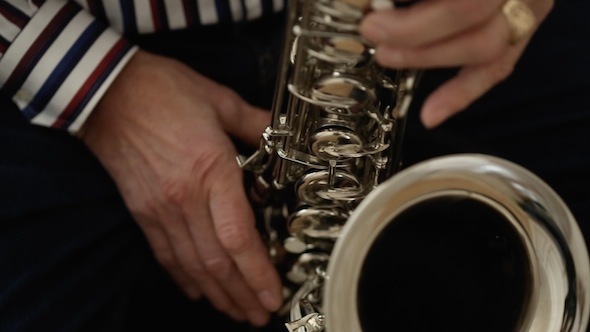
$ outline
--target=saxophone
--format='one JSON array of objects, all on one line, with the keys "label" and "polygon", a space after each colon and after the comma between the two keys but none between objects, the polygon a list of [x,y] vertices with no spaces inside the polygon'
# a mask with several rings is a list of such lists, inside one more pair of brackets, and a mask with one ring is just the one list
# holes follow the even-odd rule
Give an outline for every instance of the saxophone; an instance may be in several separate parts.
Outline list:
[{"label": "saxophone", "polygon": [[[374,61],[372,45],[358,34],[358,25],[368,11],[396,7],[392,0],[290,0],[282,59],[273,102],[271,122],[262,135],[259,149],[248,157],[238,156],[238,165],[254,176],[249,192],[271,255],[284,281],[286,302],[278,314],[289,332],[367,332],[391,329],[421,331],[415,319],[403,311],[413,296],[391,286],[393,281],[403,284],[414,278],[400,278],[411,269],[420,274],[430,274],[404,262],[409,238],[436,237],[441,224],[471,235],[486,232],[482,244],[467,240],[469,253],[475,248],[492,258],[485,274],[495,273],[494,287],[504,290],[491,295],[504,309],[502,325],[490,327],[490,331],[584,331],[588,323],[590,295],[588,284],[590,270],[587,250],[578,225],[561,199],[537,177],[519,166],[495,157],[482,155],[459,155],[436,158],[401,170],[401,153],[407,112],[422,72],[412,69],[394,70],[382,68]],[[459,325],[465,318],[444,312]],[[401,286],[408,289],[424,289],[424,283],[414,287]],[[480,322],[487,324],[489,317],[482,316]],[[485,331],[479,325],[467,329]],[[422,248],[429,244],[413,240]],[[412,308],[417,313],[424,309]]]}]

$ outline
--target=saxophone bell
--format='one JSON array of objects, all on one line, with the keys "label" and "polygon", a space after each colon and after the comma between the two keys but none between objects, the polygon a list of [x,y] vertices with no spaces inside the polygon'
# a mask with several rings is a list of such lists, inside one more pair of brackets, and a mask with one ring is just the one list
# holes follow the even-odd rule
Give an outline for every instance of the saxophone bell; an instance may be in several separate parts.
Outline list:
[{"label": "saxophone bell", "polygon": [[344,226],[330,257],[323,297],[326,330],[343,332],[397,330],[428,331],[440,329],[459,331],[586,331],[589,317],[590,293],[588,286],[590,271],[587,248],[576,221],[565,204],[555,192],[539,178],[524,168],[493,156],[466,154],[435,158],[407,168],[375,188],[356,209]]}]

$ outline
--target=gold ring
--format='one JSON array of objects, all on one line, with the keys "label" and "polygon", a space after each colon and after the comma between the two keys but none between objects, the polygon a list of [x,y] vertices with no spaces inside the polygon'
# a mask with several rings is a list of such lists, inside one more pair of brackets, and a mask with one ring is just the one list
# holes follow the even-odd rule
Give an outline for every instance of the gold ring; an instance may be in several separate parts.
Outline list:
[{"label": "gold ring", "polygon": [[510,44],[513,45],[517,43],[530,33],[535,25],[536,19],[532,9],[524,2],[520,0],[507,0],[502,8],[502,12],[507,22],[510,29]]}]

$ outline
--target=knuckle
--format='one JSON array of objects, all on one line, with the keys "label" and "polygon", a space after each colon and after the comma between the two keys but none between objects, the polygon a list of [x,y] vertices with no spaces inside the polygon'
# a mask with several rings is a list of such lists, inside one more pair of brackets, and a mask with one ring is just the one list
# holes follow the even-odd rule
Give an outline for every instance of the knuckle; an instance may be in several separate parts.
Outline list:
[{"label": "knuckle", "polygon": [[129,195],[125,198],[125,203],[129,211],[136,219],[142,227],[153,227],[156,223],[154,217],[158,215],[159,205],[160,207],[159,200],[153,193],[143,196],[139,195],[134,197],[129,197]]},{"label": "knuckle", "polygon": [[224,87],[223,87],[221,91],[223,94],[223,98],[221,98],[220,103],[217,105],[224,110],[232,114],[237,112],[236,111],[240,109],[241,103],[239,97],[231,90]]},{"label": "knuckle", "polygon": [[164,201],[170,204],[177,205],[181,205],[186,200],[188,187],[185,183],[189,182],[179,181],[176,179],[168,179],[163,182],[161,187],[162,189],[162,193]]},{"label": "knuckle", "polygon": [[216,107],[220,113],[224,115],[226,119],[230,119],[234,116],[238,116],[242,113],[238,111],[240,111],[242,104],[242,102],[238,94],[237,94],[232,90],[224,86],[219,86],[219,89],[216,90]]},{"label": "knuckle", "polygon": [[514,64],[506,61],[500,61],[491,66],[487,69],[486,73],[490,82],[498,82],[503,80],[510,76],[514,69]]},{"label": "knuckle", "polygon": [[176,268],[176,261],[173,254],[170,250],[162,249],[158,250],[157,249],[154,253],[156,257],[156,259],[161,265],[167,269],[171,269]]},{"label": "knuckle", "polygon": [[232,165],[228,159],[229,154],[220,153],[220,151],[227,151],[223,148],[220,148],[222,142],[218,143],[202,150],[198,158],[194,162],[192,168],[192,173],[198,174],[197,179],[200,183],[211,183],[225,180],[229,176],[229,172],[232,168],[227,166]]},{"label": "knuckle", "polygon": [[206,280],[207,276],[207,272],[204,267],[204,266],[198,263],[192,263],[187,265],[184,269],[185,272],[190,278],[199,282]]},{"label": "knuckle", "polygon": [[251,247],[253,239],[249,235],[243,228],[239,226],[241,224],[237,222],[228,222],[218,228],[218,235],[221,243],[225,250],[232,255],[238,254],[247,251]]},{"label": "knuckle", "polygon": [[488,62],[497,57],[501,48],[496,42],[490,42],[490,39],[484,38],[475,38],[468,48],[464,50],[467,58],[472,62],[477,63],[483,63]]},{"label": "knuckle", "polygon": [[452,2],[452,5],[446,7],[452,19],[459,19],[463,21],[467,20],[472,23],[479,22],[489,17],[492,9],[490,5],[493,1],[484,0],[482,1],[464,0],[462,1],[456,1]]},{"label": "knuckle", "polygon": [[206,268],[211,274],[220,279],[226,279],[230,273],[232,268],[232,264],[230,260],[222,257],[215,257],[204,260],[204,264]]},{"label": "knuckle", "polygon": [[159,202],[167,205],[178,206],[183,206],[191,197],[191,185],[196,183],[204,185],[222,180],[228,175],[227,167],[224,167],[224,155],[219,153],[218,146],[213,145],[209,147],[204,147],[200,150],[199,155],[194,158],[190,167],[179,167],[180,171],[176,175],[165,178],[160,181],[161,185],[160,197],[145,208],[153,209],[151,205],[156,206]]}]

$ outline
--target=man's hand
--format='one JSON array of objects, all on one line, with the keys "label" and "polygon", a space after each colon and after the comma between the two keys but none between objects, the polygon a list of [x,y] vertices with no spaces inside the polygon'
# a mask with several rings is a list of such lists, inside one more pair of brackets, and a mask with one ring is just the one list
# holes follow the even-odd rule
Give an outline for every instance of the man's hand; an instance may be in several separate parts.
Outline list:
[{"label": "man's hand", "polygon": [[254,216],[244,191],[241,171],[236,162],[236,152],[228,134],[257,146],[264,128],[269,122],[269,113],[249,105],[232,91],[207,79],[180,63],[173,60],[139,51],[130,61],[114,82],[78,134],[100,160],[113,178],[136,221],[144,232],[158,259],[184,291],[192,298],[207,297],[216,308],[237,320],[248,320],[259,327],[269,320],[269,311],[277,310],[281,303],[281,289],[280,280],[255,226]]},{"label": "man's hand", "polygon": [[421,119],[426,127],[434,127],[464,109],[494,86],[509,76],[537,27],[548,14],[553,6],[554,0],[521,0],[531,8],[536,20],[533,30],[524,38],[513,45],[510,42],[512,32],[502,9],[507,0],[421,0],[408,7],[373,12],[366,17],[361,26],[361,34],[376,44],[376,59],[378,63],[391,68],[424,68],[461,67],[458,75],[441,85],[425,100],[421,113]]}]

